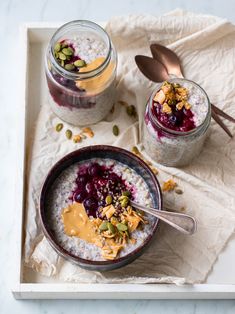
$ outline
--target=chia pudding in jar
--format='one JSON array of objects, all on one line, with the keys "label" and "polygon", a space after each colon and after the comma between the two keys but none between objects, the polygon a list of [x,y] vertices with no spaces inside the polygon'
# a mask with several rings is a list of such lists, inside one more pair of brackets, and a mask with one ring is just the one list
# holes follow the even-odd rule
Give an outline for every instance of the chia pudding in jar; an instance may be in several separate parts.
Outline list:
[{"label": "chia pudding in jar", "polygon": [[115,82],[117,61],[116,52],[108,35],[99,25],[89,21],[74,21],[64,25],[58,29],[52,38],[47,49],[46,56],[46,75],[49,92],[49,102],[52,109],[58,117],[67,122],[78,126],[92,124],[102,120],[110,111],[115,101]]},{"label": "chia pudding in jar", "polygon": [[146,106],[143,135],[143,144],[146,151],[153,160],[167,166],[184,166],[189,164],[201,151],[205,140],[207,136],[211,118],[211,106],[207,95],[201,87],[192,81],[184,79],[175,78],[157,85],[157,89],[152,94]]}]

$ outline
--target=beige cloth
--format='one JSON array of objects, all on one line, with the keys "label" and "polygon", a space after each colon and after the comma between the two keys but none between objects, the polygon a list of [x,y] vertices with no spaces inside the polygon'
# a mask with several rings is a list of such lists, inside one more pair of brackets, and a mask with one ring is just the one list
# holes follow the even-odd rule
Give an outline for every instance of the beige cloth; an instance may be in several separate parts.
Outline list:
[{"label": "beige cloth", "polygon": [[[127,282],[136,283],[159,282],[173,282],[179,284],[185,282],[204,282],[215,261],[234,231],[235,205],[234,191],[235,185],[235,140],[229,138],[213,121],[211,127],[212,131],[199,158],[189,166],[181,169],[164,167],[156,164],[159,171],[158,177],[161,182],[173,176],[184,192],[182,196],[174,193],[164,193],[164,203],[176,210],[185,207],[187,213],[194,215],[198,220],[198,232],[192,236],[184,236],[162,223],[151,245],[145,253],[133,263],[116,271],[101,273],[82,270],[61,258],[56,254],[42,235],[37,213],[39,192],[44,177],[51,166],[66,153],[83,146],[99,143],[116,145],[129,149],[134,145],[139,144],[144,109],[148,96],[155,85],[143,77],[136,67],[133,59],[136,54],[150,55],[149,44],[155,42],[167,45],[176,51],[182,60],[185,76],[199,83],[207,92],[211,100],[229,113],[235,115],[235,107],[232,102],[235,95],[235,77],[234,73],[235,63],[235,26],[221,19],[209,16],[197,15],[178,11],[161,17],[143,16],[118,17],[112,19],[106,27],[117,49],[119,61],[118,70],[118,86],[119,98],[137,106],[139,117],[139,123],[126,115],[124,108],[116,103],[115,112],[105,120],[93,126],[95,137],[76,144],[66,140],[62,134],[54,132],[54,127],[59,120],[50,110],[47,104],[43,104],[41,112],[36,124],[36,133],[31,147],[28,164],[28,187],[26,220],[25,263],[43,274],[67,281],[86,282]],[[114,122],[119,125],[121,132],[119,138],[113,137],[111,130]],[[235,126],[228,123],[231,130],[235,134]]]}]

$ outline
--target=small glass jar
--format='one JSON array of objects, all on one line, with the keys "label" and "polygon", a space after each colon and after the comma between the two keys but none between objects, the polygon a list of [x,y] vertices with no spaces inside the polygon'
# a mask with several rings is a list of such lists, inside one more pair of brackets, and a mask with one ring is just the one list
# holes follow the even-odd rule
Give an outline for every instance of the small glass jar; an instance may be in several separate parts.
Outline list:
[{"label": "small glass jar", "polygon": [[[154,114],[153,108],[154,97],[163,84],[158,84],[155,90],[150,97],[147,104],[145,113],[142,140],[144,147],[148,155],[155,161],[166,166],[175,167],[188,165],[194,158],[198,156],[202,149],[203,145],[208,133],[208,129],[211,119],[211,105],[208,96],[202,88],[194,82],[184,79],[175,78],[168,81],[171,83],[185,84],[192,87],[192,90],[196,91],[203,101],[203,112],[204,116],[203,121],[192,130],[185,132],[168,128],[159,121]],[[199,115],[200,113],[200,108],[196,108]]]},{"label": "small glass jar", "polygon": [[[53,111],[58,117],[67,122],[79,126],[86,125],[95,123],[103,119],[110,111],[115,101],[115,82],[117,62],[117,57],[115,49],[107,33],[98,25],[92,22],[83,20],[78,20],[67,23],[58,29],[53,36],[47,48],[45,66],[47,82],[49,90],[49,102]],[[69,55],[68,48],[73,56]]]}]

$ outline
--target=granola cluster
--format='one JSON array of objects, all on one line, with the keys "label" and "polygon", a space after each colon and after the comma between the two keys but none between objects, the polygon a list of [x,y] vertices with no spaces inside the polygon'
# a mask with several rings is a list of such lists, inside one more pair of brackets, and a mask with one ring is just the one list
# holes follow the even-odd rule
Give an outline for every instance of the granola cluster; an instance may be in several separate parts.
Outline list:
[{"label": "granola cluster", "polygon": [[184,108],[187,110],[191,108],[191,106],[188,102],[188,90],[177,83],[170,83],[166,81],[162,84],[161,88],[156,94],[154,98],[154,101],[158,103],[162,106],[162,112],[166,113],[167,114],[171,114],[175,109],[180,110]]},{"label": "granola cluster", "polygon": [[130,204],[129,197],[125,193],[119,198],[118,202],[111,203],[104,207],[100,208],[100,212],[101,218],[94,218],[92,222],[96,230],[99,237],[101,237],[101,246],[102,256],[106,259],[111,260],[115,259],[120,251],[125,247],[127,243],[135,244],[136,240],[133,236],[133,232],[138,229],[141,230],[144,224],[147,224],[148,222],[145,218],[143,213],[134,209]]}]

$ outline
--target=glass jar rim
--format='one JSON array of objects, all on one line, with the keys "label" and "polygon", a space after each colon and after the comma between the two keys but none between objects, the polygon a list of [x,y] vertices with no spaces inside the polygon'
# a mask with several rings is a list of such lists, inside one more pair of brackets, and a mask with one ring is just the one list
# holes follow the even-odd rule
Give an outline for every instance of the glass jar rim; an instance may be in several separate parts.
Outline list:
[{"label": "glass jar rim", "polygon": [[[108,34],[101,26],[94,22],[87,20],[74,20],[60,26],[53,35],[49,43],[49,48],[48,46],[50,56],[50,60],[52,64],[59,73],[63,76],[68,79],[76,80],[81,80],[89,78],[92,78],[104,71],[111,59],[112,44],[110,38]],[[104,36],[107,46],[108,51],[106,56],[104,60],[98,67],[93,70],[88,71],[86,72],[82,72],[74,73],[63,68],[56,60],[54,56],[54,46],[56,43],[61,32],[62,31],[67,29],[65,28],[73,27],[71,26],[76,26],[87,27],[94,30],[100,31],[103,36]]]},{"label": "glass jar rim", "polygon": [[[149,111],[150,118],[158,127],[162,129],[162,131],[163,131],[172,135],[184,136],[185,137],[189,136],[197,132],[203,128],[204,126],[205,121],[206,121],[211,118],[211,104],[208,96],[204,89],[198,84],[194,81],[183,78],[173,78],[166,80],[171,83],[177,82],[176,83],[180,81],[184,81],[188,82],[196,87],[201,90],[205,97],[208,105],[208,110],[204,120],[198,126],[193,129],[189,131],[184,132],[180,131],[176,131],[166,127],[155,117],[153,115],[152,111],[152,107],[153,99],[156,94],[157,91],[159,91],[159,88],[155,89],[154,90],[150,97],[148,102],[149,104],[148,113]],[[162,85],[164,83],[163,82],[158,84],[158,86]]]}]

